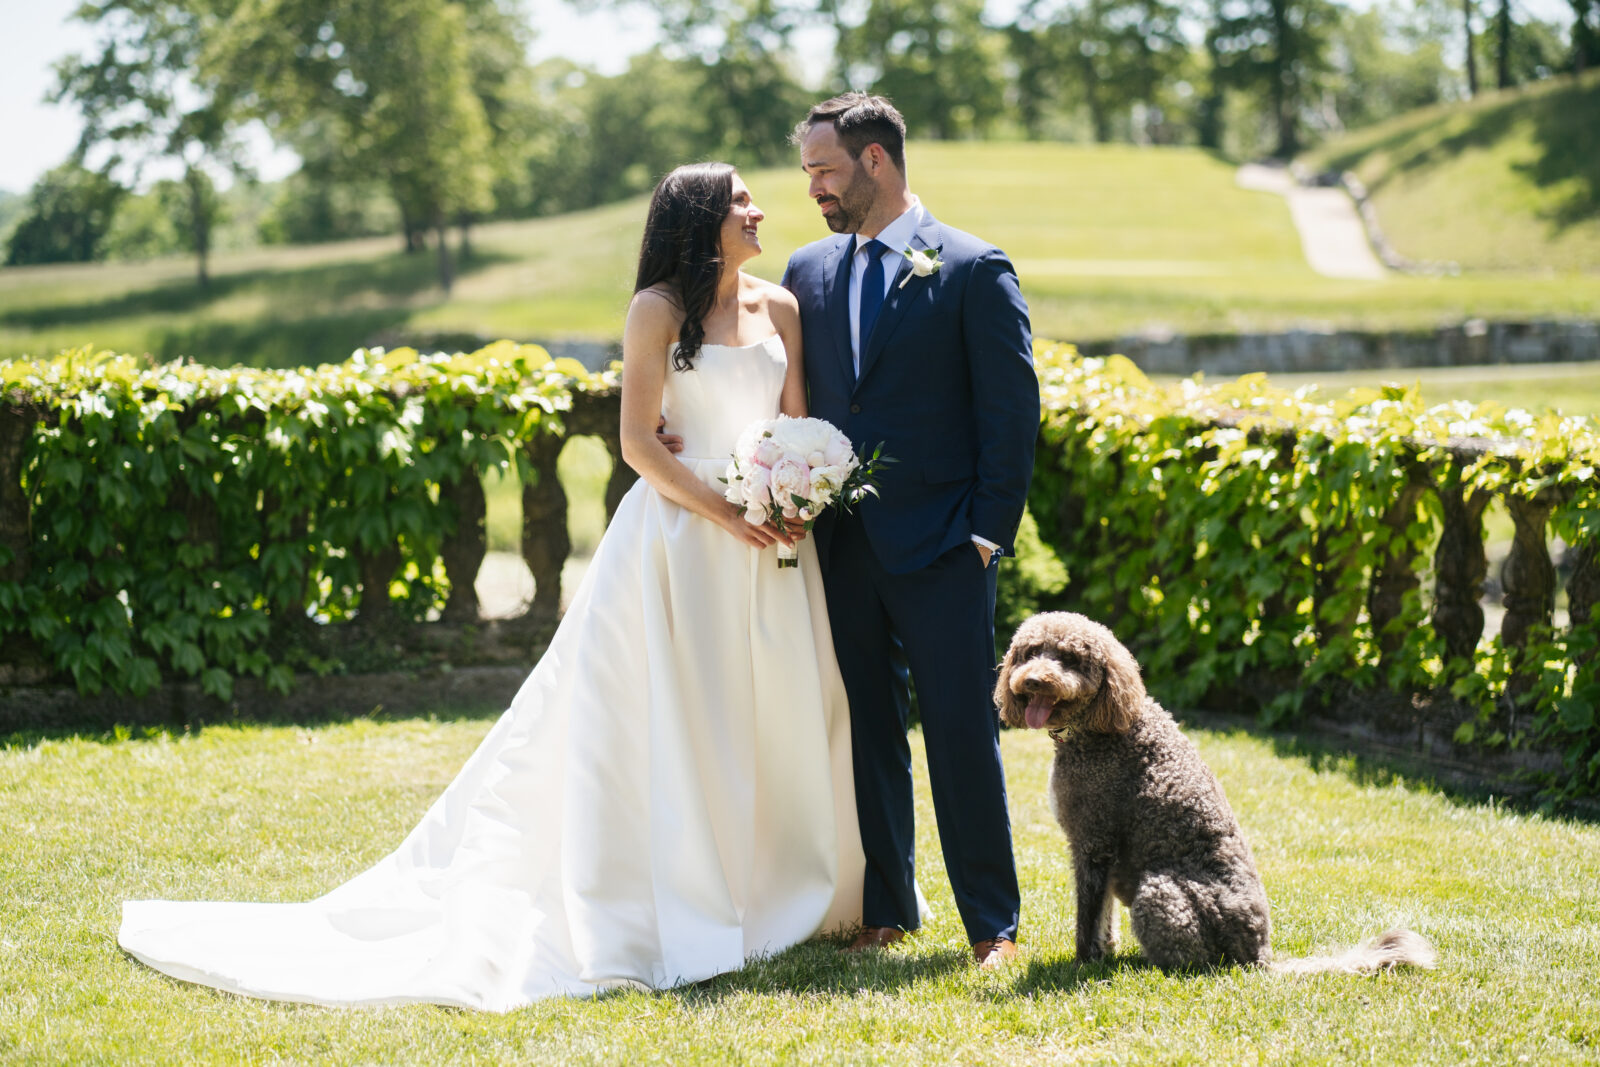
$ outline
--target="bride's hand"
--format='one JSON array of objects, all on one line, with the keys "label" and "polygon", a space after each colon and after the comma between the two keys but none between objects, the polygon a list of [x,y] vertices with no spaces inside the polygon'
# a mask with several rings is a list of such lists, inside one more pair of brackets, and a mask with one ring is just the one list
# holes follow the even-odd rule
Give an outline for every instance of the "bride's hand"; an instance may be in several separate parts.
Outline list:
[{"label": "bride's hand", "polygon": [[763,549],[779,543],[793,546],[805,538],[805,531],[799,530],[786,533],[780,531],[770,521],[758,526],[748,523],[740,512],[734,512],[723,523],[724,527],[738,540],[754,548]]},{"label": "bride's hand", "polygon": [[777,542],[777,532],[768,524],[757,526],[746,522],[741,512],[734,511],[728,514],[720,523],[735,539],[748,546],[758,549],[764,549]]}]

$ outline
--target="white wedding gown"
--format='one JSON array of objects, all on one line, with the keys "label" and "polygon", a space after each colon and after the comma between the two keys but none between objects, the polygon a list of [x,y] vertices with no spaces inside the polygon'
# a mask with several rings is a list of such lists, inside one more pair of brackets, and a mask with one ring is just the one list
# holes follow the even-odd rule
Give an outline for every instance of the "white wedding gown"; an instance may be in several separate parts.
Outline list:
[{"label": "white wedding gown", "polygon": [[[586,995],[618,987],[663,988],[704,979],[859,919],[863,863],[854,806],[846,699],[834,655],[813,545],[803,542],[799,568],[778,569],[774,551],[748,549],[712,523],[668,501],[641,480],[625,495],[547,652],[462,771],[393,854],[321,898],[303,904],[126,901],[118,941],[132,956],[172,976],[252,996],[339,1006],[429,1002],[502,1012],[553,995]],[[705,345],[692,371],[668,373],[663,404],[669,429],[685,439],[681,462],[718,489],[736,438],[749,421],[776,416],[787,361],[777,337],[752,346]]]}]

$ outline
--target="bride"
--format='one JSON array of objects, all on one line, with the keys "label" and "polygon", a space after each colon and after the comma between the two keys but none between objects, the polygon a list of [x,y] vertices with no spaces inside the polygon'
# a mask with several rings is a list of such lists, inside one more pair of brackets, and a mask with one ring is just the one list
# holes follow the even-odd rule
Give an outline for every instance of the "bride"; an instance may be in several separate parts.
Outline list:
[{"label": "bride", "polygon": [[[806,413],[797,304],[785,290],[739,271],[759,251],[761,212],[732,166],[712,163],[680,167],[660,182],[651,201],[624,339],[621,433],[625,460],[643,476],[622,501],[548,650],[475,753],[394,854],[319,899],[299,904],[128,901],[118,942],[138,960],[175,977],[253,996],[338,1006],[430,1002],[504,1012],[543,997],[694,983],[859,919],[863,864],[854,809],[846,700],[835,660],[813,546],[802,541],[800,568],[779,569],[769,548],[784,538],[776,529],[752,527],[724,500],[718,484],[737,437],[751,420]],[[662,416],[683,449],[675,456],[655,432]]]}]

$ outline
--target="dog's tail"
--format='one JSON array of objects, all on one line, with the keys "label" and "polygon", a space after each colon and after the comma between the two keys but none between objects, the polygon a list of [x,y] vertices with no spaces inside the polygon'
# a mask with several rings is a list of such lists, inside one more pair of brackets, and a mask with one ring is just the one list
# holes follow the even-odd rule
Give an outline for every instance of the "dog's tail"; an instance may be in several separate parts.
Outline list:
[{"label": "dog's tail", "polygon": [[1389,930],[1360,946],[1338,954],[1274,961],[1267,966],[1275,973],[1289,975],[1334,974],[1368,975],[1405,966],[1431,969],[1435,966],[1436,952],[1433,945],[1420,935],[1401,927]]}]

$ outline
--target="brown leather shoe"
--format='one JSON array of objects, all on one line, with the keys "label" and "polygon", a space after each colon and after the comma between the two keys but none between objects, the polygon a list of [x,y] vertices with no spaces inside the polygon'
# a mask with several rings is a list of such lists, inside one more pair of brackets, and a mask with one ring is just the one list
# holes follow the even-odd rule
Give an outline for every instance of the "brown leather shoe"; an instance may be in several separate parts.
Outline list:
[{"label": "brown leather shoe", "polygon": [[1011,939],[1001,937],[977,941],[973,946],[974,957],[980,969],[991,970],[999,969],[1011,961],[1017,955],[1017,946]]},{"label": "brown leather shoe", "polygon": [[856,937],[844,950],[845,952],[858,953],[871,949],[887,947],[900,941],[906,936],[904,931],[895,927],[875,926],[864,926]]}]

